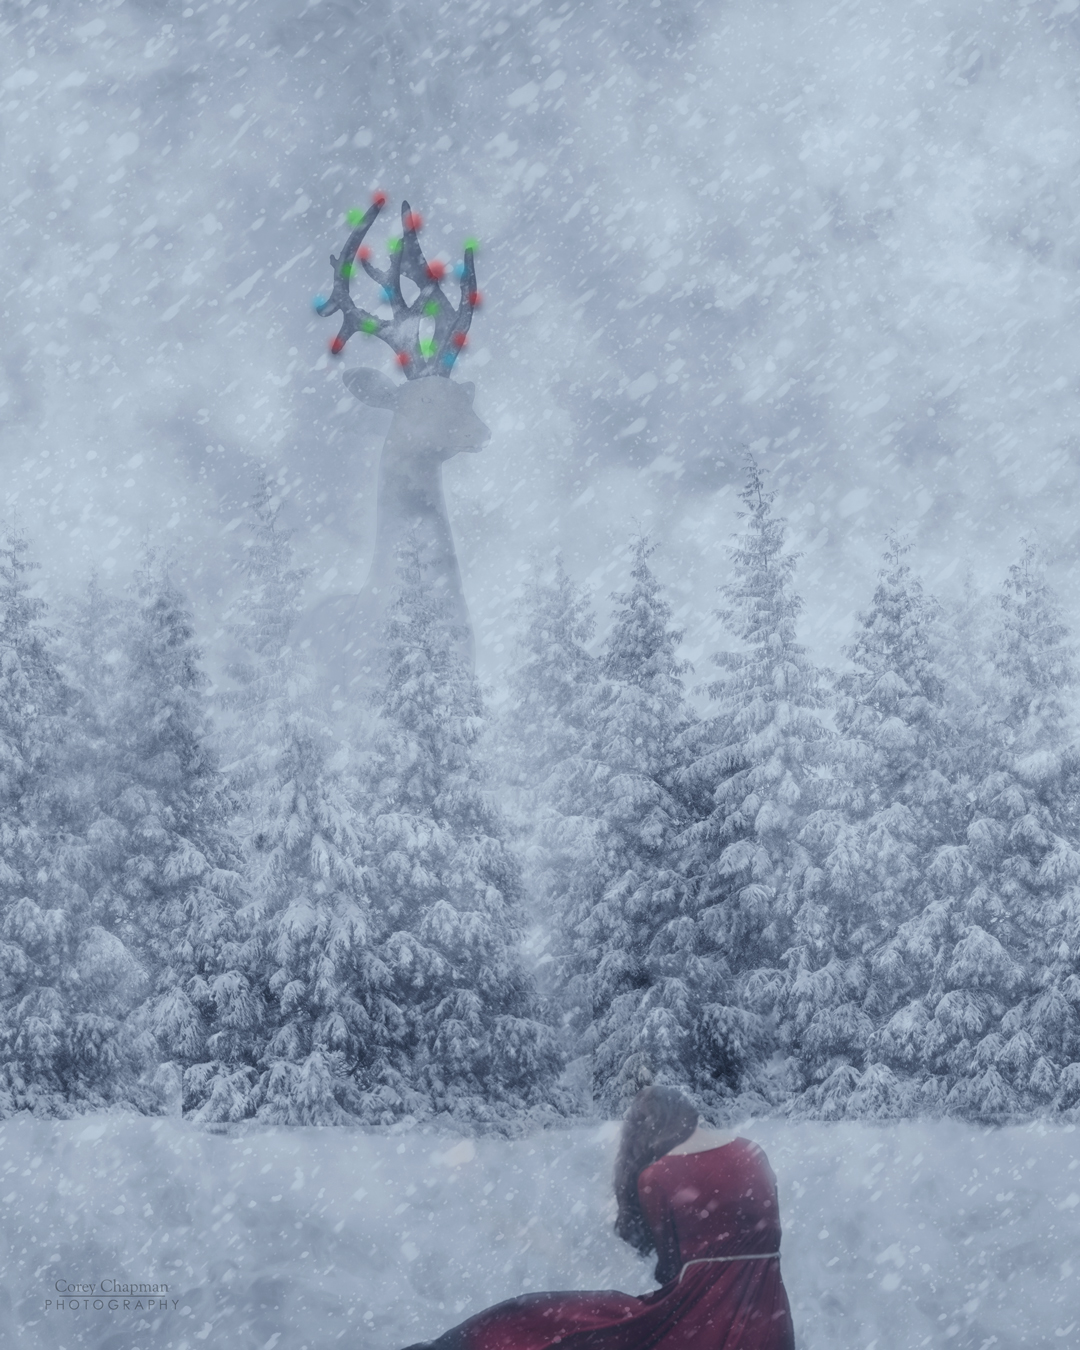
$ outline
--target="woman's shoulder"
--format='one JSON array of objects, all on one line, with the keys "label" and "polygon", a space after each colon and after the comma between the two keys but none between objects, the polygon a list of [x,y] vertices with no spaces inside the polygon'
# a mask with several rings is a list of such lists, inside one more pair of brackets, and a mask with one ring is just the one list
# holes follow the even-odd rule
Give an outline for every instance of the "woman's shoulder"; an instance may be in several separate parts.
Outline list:
[{"label": "woman's shoulder", "polygon": [[722,1161],[734,1154],[747,1150],[759,1152],[758,1145],[744,1136],[725,1136],[724,1142],[681,1151],[675,1149],[666,1153],[643,1169],[639,1175],[643,1176],[647,1173],[658,1175],[669,1169],[673,1172],[703,1164],[707,1166],[716,1161]]},{"label": "woman's shoulder", "polygon": [[740,1137],[729,1131],[720,1131],[698,1128],[691,1137],[673,1148],[663,1156],[687,1156],[699,1153],[711,1152],[737,1142]]},{"label": "woman's shoulder", "polygon": [[685,1152],[670,1151],[641,1170],[638,1177],[639,1193],[666,1192],[678,1187],[686,1177],[702,1175],[718,1167],[728,1170],[733,1166],[738,1173],[747,1164],[752,1166],[765,1156],[758,1145],[744,1136],[734,1136],[717,1146]]}]

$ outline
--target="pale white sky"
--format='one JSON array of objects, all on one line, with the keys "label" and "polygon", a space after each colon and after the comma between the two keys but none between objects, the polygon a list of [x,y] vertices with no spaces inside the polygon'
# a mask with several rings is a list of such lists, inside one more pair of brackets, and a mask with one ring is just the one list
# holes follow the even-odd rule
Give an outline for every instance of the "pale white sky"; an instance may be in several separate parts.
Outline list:
[{"label": "pale white sky", "polygon": [[328,592],[363,582],[374,501],[374,457],[386,417],[347,402],[337,368],[369,361],[390,370],[389,349],[358,335],[332,368],[323,354],[335,327],[310,311],[344,235],[343,213],[379,186],[425,214],[424,247],[449,259],[475,233],[484,302],[462,367],[495,434],[484,453],[452,462],[446,476],[483,674],[497,672],[510,592],[531,552],[563,548],[571,573],[603,597],[623,580],[620,552],[636,520],[653,529],[700,675],[707,675],[708,621],[734,517],[740,445],[756,449],[806,556],[797,580],[807,605],[805,634],[819,660],[832,662],[855,609],[867,603],[886,528],[910,533],[916,570],[945,588],[970,564],[981,583],[996,586],[1027,532],[1043,543],[1075,626],[1078,341],[1080,10],[1069,3],[894,5],[768,0],[492,4],[435,2],[68,3],[0,8],[0,313],[0,505],[15,506],[53,583],[77,583],[92,565],[119,579],[129,574],[142,538],[175,545],[205,639],[212,643],[230,592],[249,463],[263,462],[288,485],[299,550]]}]

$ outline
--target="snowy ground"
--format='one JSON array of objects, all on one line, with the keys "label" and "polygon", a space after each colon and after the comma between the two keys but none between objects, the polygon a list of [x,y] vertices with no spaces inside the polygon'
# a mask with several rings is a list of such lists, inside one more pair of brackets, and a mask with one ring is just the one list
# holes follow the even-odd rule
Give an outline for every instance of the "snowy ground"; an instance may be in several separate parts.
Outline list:
[{"label": "snowy ground", "polygon": [[[231,1350],[315,1350],[340,1344],[389,1350],[435,1334],[482,1307],[525,1290],[615,1287],[639,1293],[651,1289],[650,1266],[613,1237],[610,1179],[617,1134],[615,1125],[546,1133],[524,1140],[471,1142],[414,1133],[376,1137],[345,1129],[266,1129],[222,1136],[169,1120],[98,1117],[60,1123],[13,1119],[0,1125],[0,1344],[21,1349],[158,1350],[226,1346]],[[742,1129],[764,1146],[778,1175],[785,1231],[783,1266],[801,1350],[897,1350],[925,1346],[1005,1350],[1080,1344],[1080,1135],[1074,1127],[1022,1127],[985,1131],[953,1123],[909,1123],[889,1127],[761,1122]],[[142,1311],[101,1295],[108,1280],[168,1284],[165,1311]],[[57,1308],[56,1281],[95,1285],[100,1307]]]}]

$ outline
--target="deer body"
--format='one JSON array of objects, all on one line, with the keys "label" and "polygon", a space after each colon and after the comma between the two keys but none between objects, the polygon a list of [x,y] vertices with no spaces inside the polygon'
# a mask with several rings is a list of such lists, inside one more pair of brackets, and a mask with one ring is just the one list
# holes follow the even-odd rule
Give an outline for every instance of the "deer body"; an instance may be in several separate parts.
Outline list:
[{"label": "deer body", "polygon": [[369,369],[347,372],[345,382],[355,396],[372,405],[393,408],[394,415],[384,443],[379,464],[375,542],[367,578],[360,594],[330,598],[313,612],[302,633],[314,646],[334,701],[346,702],[376,683],[382,671],[380,656],[388,609],[393,602],[401,548],[415,544],[426,577],[454,631],[456,651],[471,671],[474,658],[474,643],[442,483],[442,464],[458,452],[479,450],[491,435],[471,406],[473,386],[435,377],[417,380],[398,387]]}]

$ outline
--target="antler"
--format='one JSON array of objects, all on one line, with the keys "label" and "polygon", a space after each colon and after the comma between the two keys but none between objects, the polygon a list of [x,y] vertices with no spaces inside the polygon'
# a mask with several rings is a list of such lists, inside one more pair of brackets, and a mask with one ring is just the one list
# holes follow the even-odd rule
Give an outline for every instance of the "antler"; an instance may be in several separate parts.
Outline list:
[{"label": "antler", "polygon": [[[350,336],[359,330],[380,338],[393,348],[408,380],[432,374],[448,376],[465,341],[479,297],[476,285],[473,247],[466,247],[460,271],[461,290],[458,307],[454,308],[439,284],[445,272],[441,263],[428,264],[416,236],[422,222],[406,202],[402,202],[402,238],[390,242],[390,267],[384,272],[371,263],[368,250],[360,248],[364,237],[386,200],[380,193],[348,238],[340,256],[329,258],[334,269],[334,288],[328,300],[315,302],[317,311],[322,316],[342,312],[342,327],[330,346],[335,355],[342,351]],[[357,254],[365,271],[382,289],[382,297],[391,307],[393,317],[385,321],[356,306],[349,291]],[[406,303],[400,287],[403,275],[418,287],[419,293],[411,306]],[[420,324],[424,317],[434,318],[434,331],[431,339],[420,339]]]}]

